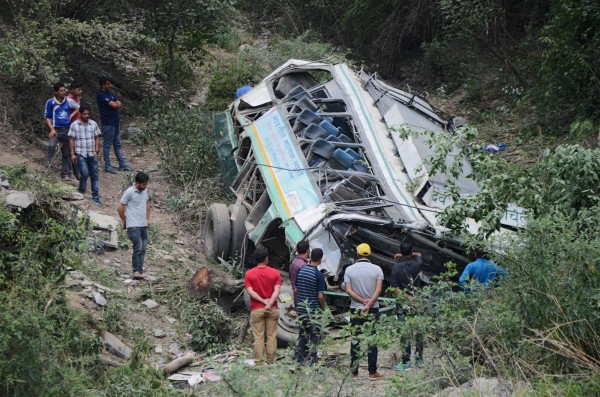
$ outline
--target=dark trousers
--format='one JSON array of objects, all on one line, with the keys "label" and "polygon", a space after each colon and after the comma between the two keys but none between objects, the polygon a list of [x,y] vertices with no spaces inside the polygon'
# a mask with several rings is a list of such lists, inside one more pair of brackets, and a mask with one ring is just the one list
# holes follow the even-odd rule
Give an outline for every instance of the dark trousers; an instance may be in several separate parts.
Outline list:
[{"label": "dark trousers", "polygon": [[97,158],[90,153],[86,158],[79,154],[78,153],[77,158],[77,163],[80,174],[79,189],[79,193],[85,194],[87,183],[88,175],[91,180],[91,189],[93,198],[99,198],[98,166]]},{"label": "dark trousers", "polygon": [[56,128],[56,135],[52,138],[49,139],[48,152],[48,167],[53,169],[56,158],[56,149],[60,141],[61,144],[61,176],[64,177],[68,176],[72,168],[70,160],[70,152],[69,141],[70,139],[68,135],[69,128]]},{"label": "dark trousers", "polygon": [[298,345],[297,360],[300,365],[309,364],[314,364],[318,361],[317,352],[317,348],[320,337],[320,331],[319,326],[313,323],[308,315],[309,314],[299,314],[299,324],[300,328],[299,330]]},{"label": "dark trousers", "polygon": [[[369,321],[376,321],[380,318],[379,308],[371,308],[369,311],[370,316],[360,316],[360,309],[351,309],[351,317],[350,322],[353,327],[352,336],[353,336],[351,346],[351,369],[353,374],[358,373],[358,361],[360,349],[359,343],[355,337],[366,331],[371,335],[375,335],[375,330],[374,323],[372,329],[361,329],[363,324]],[[377,366],[378,350],[376,344],[370,344],[368,348],[368,370],[369,374],[373,374],[377,372]]]},{"label": "dark trousers", "polygon": [[148,234],[147,227],[128,227],[127,230],[128,237],[133,245],[132,264],[133,272],[138,272],[143,273],[144,269],[144,259],[148,242]]},{"label": "dark trousers", "polygon": [[[423,339],[424,339],[422,334],[416,334],[416,360],[423,360],[423,354],[424,344]],[[405,350],[402,355],[402,362],[405,364],[411,361],[411,343],[410,338],[406,343]]]}]

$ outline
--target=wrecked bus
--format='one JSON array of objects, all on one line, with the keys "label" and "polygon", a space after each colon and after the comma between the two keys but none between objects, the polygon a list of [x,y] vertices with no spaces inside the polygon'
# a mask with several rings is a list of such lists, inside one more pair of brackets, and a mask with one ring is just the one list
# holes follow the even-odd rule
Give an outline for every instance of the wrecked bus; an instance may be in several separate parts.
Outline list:
[{"label": "wrecked bus", "polygon": [[[438,213],[449,204],[445,188],[447,175],[430,174],[426,159],[435,153],[420,136],[403,139],[392,130],[401,126],[447,134],[455,130],[454,119],[433,108],[423,97],[388,85],[376,75],[354,70],[345,64],[332,65],[302,60],[289,60],[229,106],[227,111],[213,115],[216,144],[224,182],[235,198],[235,204],[212,203],[204,221],[204,248],[208,260],[233,258],[244,263],[258,244],[270,251],[270,265],[287,272],[297,243],[308,239],[312,248],[323,248],[324,257],[320,268],[333,290],[342,283],[345,268],[354,262],[357,245],[366,241],[372,248],[371,261],[380,266],[388,278],[394,263],[393,258],[402,242],[409,242],[423,255],[425,274],[436,274],[444,269],[444,264],[451,261],[463,266],[468,262],[459,239],[452,237],[437,221]],[[284,302],[280,307],[280,339],[293,340],[296,326],[292,303]],[[472,168],[465,162],[458,183],[462,195],[478,192],[477,184],[468,177]],[[329,306],[348,307],[348,299],[341,294],[332,293],[328,295]]]}]

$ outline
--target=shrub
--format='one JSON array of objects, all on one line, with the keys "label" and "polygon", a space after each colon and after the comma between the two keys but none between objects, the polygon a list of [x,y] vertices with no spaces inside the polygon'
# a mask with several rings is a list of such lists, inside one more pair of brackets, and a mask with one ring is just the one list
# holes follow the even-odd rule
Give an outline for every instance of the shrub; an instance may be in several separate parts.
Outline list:
[{"label": "shrub", "polygon": [[85,333],[78,316],[67,309],[63,291],[59,286],[64,278],[66,266],[79,267],[84,250],[83,228],[75,217],[62,215],[45,206],[38,205],[19,212],[12,212],[0,206],[0,307],[0,389],[3,395],[20,396],[42,395],[47,396],[77,396],[86,395],[93,380],[88,371],[96,361],[96,355],[101,349],[101,341]]},{"label": "shrub", "polygon": [[204,109],[199,107],[189,108],[185,105],[176,103],[149,107],[153,109],[154,115],[144,130],[147,136],[154,141],[162,160],[162,167],[178,183],[185,186],[191,186],[197,183],[202,179],[213,176],[219,171],[214,144],[212,126],[212,114]]},{"label": "shrub", "polygon": [[183,306],[180,313],[181,320],[188,332],[192,335],[191,344],[192,349],[198,352],[209,351],[217,351],[227,345],[234,335],[234,328],[230,319],[218,305],[213,302],[200,302],[197,300],[187,300]]}]

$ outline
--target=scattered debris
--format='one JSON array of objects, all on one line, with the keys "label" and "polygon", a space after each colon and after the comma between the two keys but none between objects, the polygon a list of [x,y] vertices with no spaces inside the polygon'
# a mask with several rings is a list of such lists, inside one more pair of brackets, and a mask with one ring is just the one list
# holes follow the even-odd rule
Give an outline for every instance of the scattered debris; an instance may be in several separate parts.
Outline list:
[{"label": "scattered debris", "polygon": [[128,359],[130,358],[132,352],[131,348],[124,344],[118,337],[111,333],[106,331],[103,336],[103,341],[106,347],[116,355],[121,358]]},{"label": "scattered debris", "polygon": [[483,151],[491,153],[496,153],[507,150],[506,149],[506,147],[504,144],[500,143],[497,145],[491,144],[487,144],[483,147]]},{"label": "scattered debris", "polygon": [[109,247],[114,248],[118,248],[118,229],[120,222],[117,218],[96,212],[92,211],[88,211],[86,215],[83,212],[79,211],[78,216],[82,217],[87,215],[93,223],[97,225],[96,229],[108,231],[110,232],[110,240],[103,240],[104,244]]},{"label": "scattered debris", "polygon": [[213,372],[207,372],[209,371],[203,373],[203,375],[204,379],[214,382],[222,380],[221,379],[221,377]]},{"label": "scattered debris", "polygon": [[193,387],[205,381],[202,373],[198,373],[193,375],[188,379],[188,384],[192,387]]},{"label": "scattered debris", "polygon": [[153,309],[159,306],[159,304],[153,300],[152,299],[148,299],[145,301],[141,303],[150,309]]},{"label": "scattered debris", "polygon": [[244,364],[249,367],[253,367],[256,366],[256,361],[253,359],[246,359],[245,361],[244,359]]},{"label": "scattered debris", "polygon": [[192,352],[190,352],[185,355],[174,360],[167,364],[162,367],[163,372],[170,374],[176,371],[180,368],[188,365],[195,361],[195,354]]}]

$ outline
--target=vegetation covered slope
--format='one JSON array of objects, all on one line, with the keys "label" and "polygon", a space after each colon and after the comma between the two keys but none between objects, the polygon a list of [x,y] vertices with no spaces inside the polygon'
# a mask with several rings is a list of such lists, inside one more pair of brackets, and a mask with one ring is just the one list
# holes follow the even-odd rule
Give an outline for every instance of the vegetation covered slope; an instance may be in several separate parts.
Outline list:
[{"label": "vegetation covered slope", "polygon": [[[513,148],[532,141],[551,150],[530,153],[527,168],[481,152],[480,147],[466,144],[464,153],[474,164],[483,194],[466,201],[458,199],[445,215],[448,227],[459,230],[466,215],[481,221],[485,228],[469,242],[503,252],[492,258],[510,271],[508,281],[495,289],[468,295],[450,293],[456,286],[449,278],[419,292],[416,301],[398,300],[415,314],[401,326],[393,322],[382,322],[378,340],[382,347],[397,344],[399,338],[424,333],[434,353],[427,371],[391,384],[404,395],[425,395],[476,376],[492,376],[524,383],[535,395],[598,395],[600,366],[600,263],[599,152],[594,140],[600,120],[599,4],[590,0],[498,2],[319,0],[237,2],[224,0],[102,1],[97,2],[0,0],[3,21],[0,38],[0,99],[6,128],[29,141],[46,136],[39,115],[55,81],[81,80],[87,89],[83,100],[95,104],[94,93],[100,73],[114,77],[118,94],[128,103],[124,117],[145,116],[148,122],[139,144],[157,146],[165,169],[182,188],[180,196],[171,198],[171,208],[193,228],[197,227],[199,208],[214,195],[219,195],[210,127],[210,113],[229,104],[235,88],[251,77],[258,80],[290,57],[334,61],[347,57],[390,78],[414,81],[441,96],[461,95],[463,108],[472,108],[471,119],[483,131],[506,129]],[[140,338],[132,365],[116,371],[97,366],[100,344],[68,310],[60,289],[66,266],[78,267],[84,225],[46,205],[29,212],[0,211],[0,395],[145,395],[170,395],[161,375],[143,363],[148,348]],[[497,241],[488,238],[498,224],[499,209],[509,202],[519,203],[536,214],[528,226],[510,239]],[[244,395],[257,377],[238,366],[215,393]],[[282,375],[288,371],[279,367],[270,383],[256,386],[265,396],[292,389],[297,378]],[[208,90],[206,104],[189,108],[188,98],[199,86]],[[316,383],[305,382],[303,392],[319,394]],[[468,133],[454,138],[469,143],[475,135]],[[58,236],[70,235],[73,244],[56,241]],[[581,145],[557,146],[564,138]],[[23,187],[34,189],[42,184],[38,179]],[[346,364],[333,369],[345,374]]]}]

